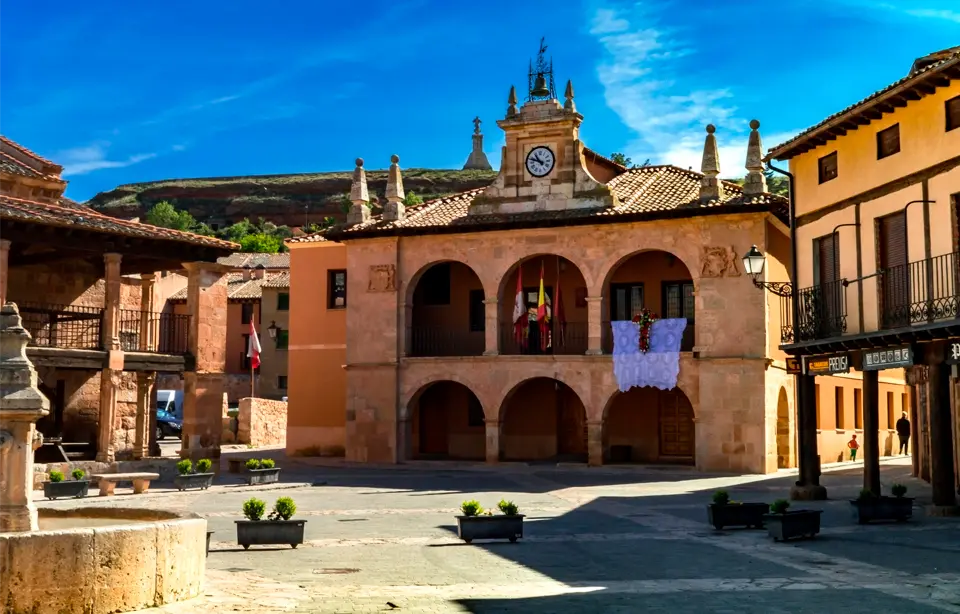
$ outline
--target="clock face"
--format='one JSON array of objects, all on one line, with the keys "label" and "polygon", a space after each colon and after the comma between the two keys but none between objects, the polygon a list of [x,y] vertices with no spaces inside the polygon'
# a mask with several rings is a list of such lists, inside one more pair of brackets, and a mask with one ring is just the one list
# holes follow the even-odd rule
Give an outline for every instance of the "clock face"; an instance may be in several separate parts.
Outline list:
[{"label": "clock face", "polygon": [[526,160],[526,167],[529,173],[535,177],[543,177],[549,174],[553,170],[555,163],[555,158],[553,153],[548,147],[542,146],[537,146],[528,153]]}]

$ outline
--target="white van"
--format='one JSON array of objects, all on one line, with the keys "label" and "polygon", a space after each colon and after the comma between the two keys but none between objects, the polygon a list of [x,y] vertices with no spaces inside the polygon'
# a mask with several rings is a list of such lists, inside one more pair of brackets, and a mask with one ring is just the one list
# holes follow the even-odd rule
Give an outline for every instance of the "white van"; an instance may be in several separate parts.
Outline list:
[{"label": "white van", "polygon": [[157,410],[164,411],[173,416],[179,419],[183,419],[183,392],[178,390],[157,390]]}]

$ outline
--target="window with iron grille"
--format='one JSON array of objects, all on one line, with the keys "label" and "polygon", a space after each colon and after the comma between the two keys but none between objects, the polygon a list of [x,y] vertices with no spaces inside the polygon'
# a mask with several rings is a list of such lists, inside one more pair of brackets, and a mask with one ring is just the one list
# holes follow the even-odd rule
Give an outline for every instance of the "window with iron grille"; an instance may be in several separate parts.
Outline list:
[{"label": "window with iron grille", "polygon": [[837,177],[838,175],[838,165],[837,152],[834,152],[823,157],[818,160],[818,165],[819,183],[824,183]]},{"label": "window with iron grille", "polygon": [[899,123],[877,132],[877,158],[881,159],[900,152],[900,146]]}]

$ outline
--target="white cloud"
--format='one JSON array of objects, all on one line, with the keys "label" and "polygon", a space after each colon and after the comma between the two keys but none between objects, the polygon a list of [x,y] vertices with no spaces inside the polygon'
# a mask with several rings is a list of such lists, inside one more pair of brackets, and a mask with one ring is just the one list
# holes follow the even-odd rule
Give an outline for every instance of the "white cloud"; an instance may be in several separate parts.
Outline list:
[{"label": "white cloud", "polygon": [[99,141],[85,146],[64,150],[53,157],[64,166],[63,176],[72,176],[81,175],[103,169],[127,167],[155,157],[157,153],[148,153],[132,155],[124,159],[116,159],[112,160],[108,158],[109,142]]},{"label": "white cloud", "polygon": [[915,17],[938,19],[952,21],[960,23],[960,12],[950,10],[922,9],[909,9],[904,11],[908,14]]},{"label": "white cloud", "polygon": [[[637,3],[630,11],[602,8],[596,11],[590,31],[603,46],[605,54],[597,69],[600,82],[604,86],[606,103],[637,136],[627,144],[624,152],[636,162],[647,160],[699,170],[707,123],[716,124],[723,177],[743,176],[749,117],[742,117],[733,101],[734,93],[730,88],[699,88],[683,81],[677,59],[695,53],[694,49],[668,31],[658,27],[656,16]],[[770,144],[778,144],[791,135],[769,135]]]}]

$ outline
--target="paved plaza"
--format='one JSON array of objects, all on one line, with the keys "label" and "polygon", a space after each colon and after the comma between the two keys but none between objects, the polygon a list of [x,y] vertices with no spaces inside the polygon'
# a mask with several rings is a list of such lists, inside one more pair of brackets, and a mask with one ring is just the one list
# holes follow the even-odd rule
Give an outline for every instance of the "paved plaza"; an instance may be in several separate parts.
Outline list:
[{"label": "paved plaza", "polygon": [[[286,461],[281,485],[241,487],[236,475],[222,474],[211,491],[180,493],[159,488],[147,495],[84,499],[82,505],[140,506],[193,511],[206,517],[214,533],[207,564],[206,595],[196,600],[149,610],[165,614],[240,612],[500,612],[791,613],[897,613],[960,612],[960,519],[927,518],[919,508],[913,522],[897,525],[856,526],[848,501],[860,488],[860,467],[828,472],[822,478],[834,500],[803,505],[824,510],[822,534],[815,540],[788,544],[772,543],[765,531],[715,530],[705,523],[705,505],[714,489],[727,488],[735,500],[768,502],[784,496],[795,477],[786,472],[773,476],[714,477],[679,468],[598,468],[542,466],[464,467],[442,464],[373,468],[313,466]],[[253,495],[271,504],[279,496],[293,496],[306,526],[306,543],[297,549],[252,546],[248,552],[237,546],[234,524],[244,500]],[[455,512],[463,500],[475,498],[488,507],[505,497],[517,503],[526,517],[524,538],[517,543],[463,543],[455,538]],[[929,486],[911,478],[906,458],[883,465],[884,491],[895,481],[907,484],[921,507],[929,502]],[[60,500],[42,506],[67,507],[78,503]]]}]

